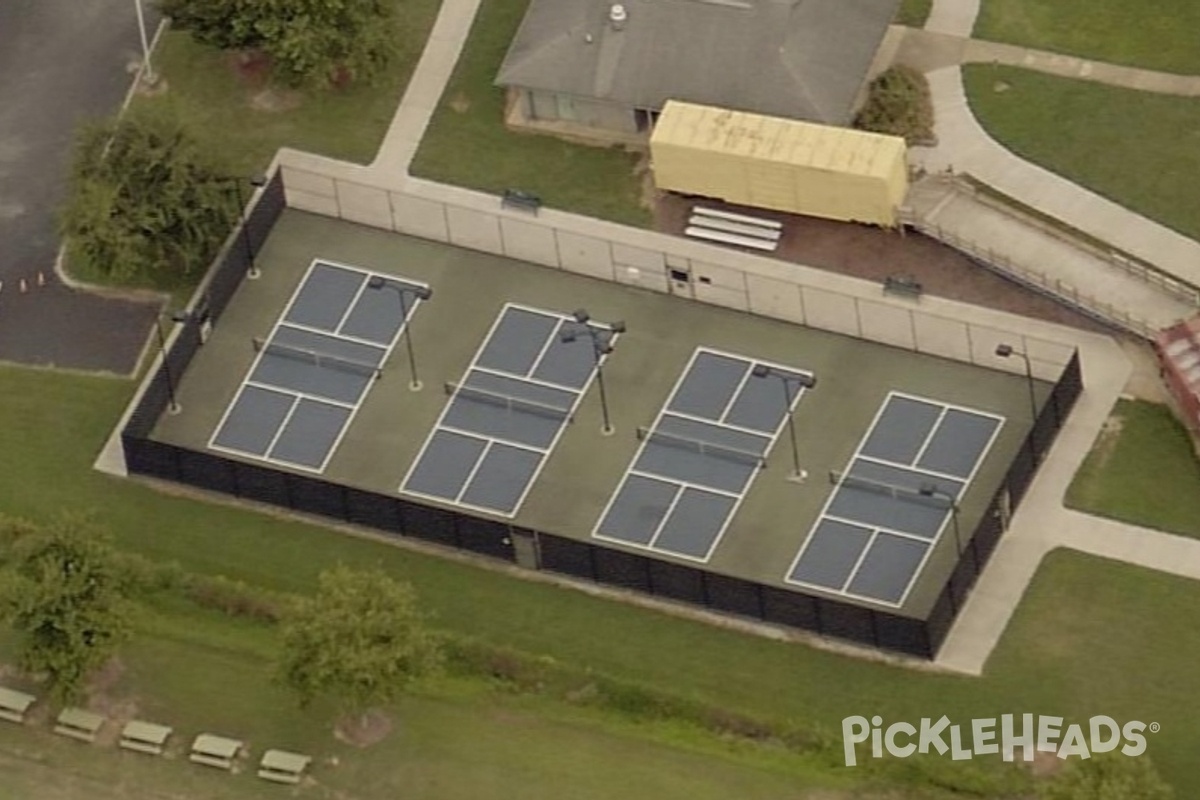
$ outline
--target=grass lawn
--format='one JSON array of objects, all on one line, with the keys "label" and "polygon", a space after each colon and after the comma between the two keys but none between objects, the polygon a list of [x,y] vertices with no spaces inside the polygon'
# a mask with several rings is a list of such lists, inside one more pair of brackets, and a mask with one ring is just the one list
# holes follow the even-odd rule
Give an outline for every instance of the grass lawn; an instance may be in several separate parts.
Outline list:
[{"label": "grass lawn", "polygon": [[903,0],[897,13],[896,24],[917,28],[921,28],[925,25],[932,8],[932,0]]},{"label": "grass lawn", "polygon": [[974,37],[1149,69],[1186,74],[1200,73],[1200,49],[1196,45],[1196,31],[1200,24],[1200,5],[1192,0],[1145,0],[1136,3],[1123,0],[983,0],[973,33]]},{"label": "grass lawn", "polygon": [[[856,660],[792,644],[763,640],[554,587],[516,580],[493,572],[383,546],[292,521],[168,494],[91,472],[90,464],[129,394],[127,382],[0,367],[0,412],[9,423],[0,431],[0,485],[6,486],[2,511],[44,520],[64,511],[93,511],[125,547],[161,559],[176,559],[190,569],[223,574],[273,588],[310,592],[318,569],[331,563],[380,564],[394,576],[412,582],[442,628],[537,653],[618,678],[744,713],[838,731],[842,717],[879,714],[893,720],[946,715],[963,720],[1002,713],[1060,714],[1080,720],[1100,713],[1161,722],[1164,732],[1151,743],[1151,754],[1185,797],[1200,795],[1200,776],[1192,767],[1200,742],[1200,678],[1194,670],[1200,650],[1186,609],[1200,607],[1200,585],[1078,555],[1055,555],[1048,561],[982,679],[928,675]],[[962,779],[963,764],[942,760],[929,763],[903,761],[904,768],[936,771],[949,784]],[[223,705],[198,696],[193,701],[221,714]]]},{"label": "grass lawn", "polygon": [[[372,162],[422,51],[440,6],[439,0],[406,0],[397,3],[398,54],[393,68],[373,85],[353,85],[343,90],[292,92],[263,95],[262,76],[239,72],[236,55],[194,42],[186,31],[166,31],[154,53],[155,69],[165,78],[167,90],[159,95],[136,95],[132,107],[154,107],[174,114],[231,175],[252,176],[264,172],[278,149],[287,146],[361,164]],[[106,276],[68,251],[69,270],[78,279],[98,285],[127,285]],[[148,288],[173,293],[177,304],[188,296],[195,281],[163,280]]]},{"label": "grass lawn", "polygon": [[1120,401],[1114,410],[1105,433],[1101,434],[1067,493],[1067,503],[1073,508],[1133,523],[1200,538],[1200,466],[1186,432],[1165,406],[1141,401]]},{"label": "grass lawn", "polygon": [[634,174],[637,157],[618,148],[606,149],[569,143],[547,136],[512,133],[504,127],[505,92],[492,84],[529,0],[483,0],[465,48],[411,166],[413,175],[498,194],[507,188],[518,188],[538,194],[547,206],[641,227],[650,226],[650,213],[640,205],[641,179]]},{"label": "grass lawn", "polygon": [[[795,795],[796,791],[850,786],[854,773],[834,776],[776,748],[733,744],[696,731],[665,732],[627,722],[590,710],[507,693],[482,682],[444,679],[390,708],[391,734],[368,748],[356,748],[332,736],[333,707],[323,703],[301,712],[291,696],[269,678],[274,631],[168,602],[144,615],[133,643],[122,652],[123,673],[105,694],[104,703],[124,714],[171,724],[176,730],[165,760],[123,753],[104,741],[90,748],[52,736],[45,725],[0,729],[0,795],[57,800],[202,797],[222,800],[283,795],[254,776],[252,767],[265,749],[279,747],[312,755],[312,781],[299,792],[304,797],[433,800],[504,800],[515,795],[543,799],[568,794],[580,800],[724,800],[731,797],[761,800]],[[194,735],[207,731],[242,739],[250,752],[233,776],[186,763],[183,752]]]},{"label": "grass lawn", "polygon": [[233,174],[253,175],[264,170],[279,147],[287,146],[366,165],[373,160],[410,77],[417,64],[441,3],[437,0],[406,0],[397,3],[398,54],[392,68],[373,85],[353,85],[343,90],[271,93],[272,102],[262,103],[262,77],[240,73],[235,54],[195,43],[185,31],[169,31],[161,40],[155,54],[155,66],[167,81],[168,91],[156,96],[137,96],[134,105],[166,107],[177,115],[210,152],[222,159]]},{"label": "grass lawn", "polygon": [[964,69],[965,84],[972,111],[993,137],[1017,154],[1194,239],[1200,239],[1200,185],[1192,177],[1200,172],[1200,98],[1171,97],[1043,74],[1014,67],[987,65],[966,65]]}]

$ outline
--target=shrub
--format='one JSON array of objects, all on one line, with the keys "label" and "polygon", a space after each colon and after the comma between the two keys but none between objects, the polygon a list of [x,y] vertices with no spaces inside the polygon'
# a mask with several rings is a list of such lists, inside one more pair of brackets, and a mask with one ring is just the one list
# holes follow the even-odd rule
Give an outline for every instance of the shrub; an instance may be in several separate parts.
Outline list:
[{"label": "shrub", "polygon": [[863,130],[902,137],[910,145],[930,145],[936,142],[933,130],[933,110],[928,83],[924,75],[911,67],[894,66],[875,78],[870,84],[867,99],[855,118],[854,126]]}]

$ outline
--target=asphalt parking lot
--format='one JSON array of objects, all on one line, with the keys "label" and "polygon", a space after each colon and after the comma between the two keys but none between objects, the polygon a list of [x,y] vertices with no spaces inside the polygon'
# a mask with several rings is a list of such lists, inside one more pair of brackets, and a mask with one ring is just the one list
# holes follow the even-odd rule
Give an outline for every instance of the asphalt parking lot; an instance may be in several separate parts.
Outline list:
[{"label": "asphalt parking lot", "polygon": [[81,121],[105,116],[117,111],[131,83],[130,64],[141,58],[135,8],[130,0],[11,0],[0,4],[0,134],[0,306],[0,360],[126,374],[134,368],[157,306],[129,298],[99,296],[62,286],[53,272],[59,245],[55,217],[65,189],[74,130]]}]

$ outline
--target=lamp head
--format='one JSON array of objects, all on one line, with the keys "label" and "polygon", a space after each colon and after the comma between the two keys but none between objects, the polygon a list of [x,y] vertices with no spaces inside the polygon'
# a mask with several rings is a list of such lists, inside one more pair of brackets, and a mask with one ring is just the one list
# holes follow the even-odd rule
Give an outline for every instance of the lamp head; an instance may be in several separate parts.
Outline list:
[{"label": "lamp head", "polygon": [[1014,351],[1011,345],[1002,343],[998,345],[995,350],[995,354],[1000,357],[1006,358],[1013,354]]},{"label": "lamp head", "polygon": [[752,369],[752,375],[757,378],[765,378],[772,374],[772,371],[770,367],[764,364],[756,363]]},{"label": "lamp head", "polygon": [[581,324],[586,324],[590,319],[590,315],[586,309],[580,308],[573,312],[573,317],[575,321]]},{"label": "lamp head", "polygon": [[385,279],[379,275],[371,275],[367,284],[369,288],[377,290],[383,288],[386,284]]}]

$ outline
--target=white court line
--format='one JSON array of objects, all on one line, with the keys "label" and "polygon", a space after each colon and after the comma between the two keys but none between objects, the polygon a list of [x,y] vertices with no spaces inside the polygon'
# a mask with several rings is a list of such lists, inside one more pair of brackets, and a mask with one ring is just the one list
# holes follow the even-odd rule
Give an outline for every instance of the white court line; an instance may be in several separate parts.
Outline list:
[{"label": "white court line", "polygon": [[334,329],[333,334],[340,336],[340,332],[366,289],[370,278],[368,274],[362,278],[356,291],[351,301],[347,306]]},{"label": "white court line", "polygon": [[890,534],[926,544],[931,544],[933,540],[932,536],[924,537],[914,533],[900,530],[895,528],[868,523],[861,520],[857,520],[835,515],[828,515],[822,519],[831,521],[838,522],[860,528],[869,528],[881,532]]},{"label": "white court line", "polygon": [[547,353],[557,339],[566,319],[559,319],[544,342],[540,350],[529,369],[521,377],[526,380],[531,380],[531,377],[541,363]]},{"label": "white court line", "polygon": [[744,362],[745,368],[741,378],[719,416],[714,422],[722,425],[738,399],[751,376],[755,363],[753,360]]},{"label": "white court line", "polygon": [[913,460],[908,466],[914,468],[924,454],[930,443],[933,439],[942,422],[945,418],[948,408],[944,405],[938,413],[938,415],[933,424],[927,433]]},{"label": "white court line", "polygon": [[639,469],[633,468],[628,471],[628,476],[639,477],[666,483],[672,483],[684,487],[725,497],[736,500],[740,493],[733,491],[704,485]]},{"label": "white court line", "polygon": [[[557,386],[551,387],[573,394],[574,400],[557,429],[553,439],[545,450],[522,444],[477,434],[476,438],[484,439],[542,454],[511,511],[503,511],[492,508],[484,508],[443,498],[433,498],[445,503],[451,503],[461,508],[478,511],[511,519],[518,514],[550,454],[555,448],[570,420],[575,418],[578,406],[591,383],[595,370],[580,390]],[[536,383],[518,375],[497,370],[489,370],[478,367],[478,360],[490,344],[497,329],[511,310],[526,312],[561,321],[567,316],[512,303],[506,303],[494,319],[463,375],[468,376],[476,369],[503,377],[536,385]],[[444,420],[459,393],[460,383],[443,407],[438,418],[398,487],[396,492],[427,498],[431,496],[405,488],[423,459],[438,430],[448,430],[458,433],[466,433],[445,425]],[[478,469],[483,460],[481,455],[472,472]],[[464,485],[464,493],[469,484]]]},{"label": "white court line", "polygon": [[529,384],[576,395],[581,393],[580,389],[538,379],[524,377],[501,370],[477,365],[472,365],[467,372],[477,372],[519,382],[524,382]]},{"label": "white court line", "polygon": [[[881,458],[861,454],[854,460],[872,463],[900,470],[950,481],[958,485],[958,491],[955,498],[960,497],[965,490],[967,483],[966,478],[910,465],[906,465]],[[853,472],[853,462],[850,466],[850,472]]]},{"label": "white court line", "polygon": [[350,410],[354,407],[353,403],[328,398],[284,387],[252,380],[246,380],[243,387],[250,387],[284,394],[298,398],[322,403]]},{"label": "white court line", "polygon": [[647,543],[649,549],[656,549],[655,544],[658,538],[678,504],[680,499],[686,490],[686,488],[682,482],[676,482],[676,490],[663,514],[650,539]]},{"label": "white court line", "polygon": [[292,321],[282,321],[279,327],[297,330],[328,338],[337,341],[344,341],[359,345],[367,346],[381,350],[385,350],[386,344],[349,335],[332,332]]},{"label": "white court line", "polygon": [[459,490],[453,499],[454,503],[458,504],[461,500],[462,495],[466,493],[469,489],[473,478],[481,467],[487,455],[491,450],[495,443],[495,439],[490,439],[485,444],[474,464],[468,472]]},{"label": "white court line", "polygon": [[504,438],[465,430],[454,426],[442,425],[439,430],[461,435],[489,443],[496,443],[531,452],[540,454],[544,457],[550,450],[525,443],[518,442]]},{"label": "white court line", "polygon": [[[926,551],[910,577],[902,597],[896,603],[816,586],[790,578],[812,541],[814,533],[822,520],[827,518],[904,536],[902,531],[881,529],[874,525],[829,515],[828,510],[841,488],[839,483],[829,495],[820,513],[811,527],[805,541],[785,574],[784,582],[793,585],[813,588],[892,608],[902,608],[933,552],[941,542],[948,524],[952,522],[953,508],[947,508],[935,536],[931,539],[922,539],[929,543]],[[847,469],[851,469],[856,459],[883,461],[861,455],[861,450],[873,433],[884,412],[895,396],[933,406],[941,405],[944,409],[953,408],[963,413],[996,420],[999,424],[995,428],[986,446],[977,457],[975,465],[967,479],[955,476],[951,479],[962,484],[955,498],[955,504],[968,491],[979,468],[984,461],[1004,423],[1004,417],[989,412],[943,403],[926,398],[892,390],[881,404],[848,463]],[[926,470],[893,463],[888,465],[934,474]],[[848,586],[857,573],[857,565],[843,586]],[[910,534],[908,538],[918,538]]]},{"label": "white court line", "polygon": [[663,415],[699,423],[756,437],[764,440],[764,443],[769,441],[770,433],[720,421],[714,420],[675,410],[666,410]]},{"label": "white court line", "polygon": [[[759,360],[752,360],[744,356],[719,351],[705,347],[696,347],[675,382],[667,399],[661,406],[648,435],[643,439],[617,487],[606,504],[592,531],[592,537],[616,541],[598,534],[599,528],[623,488],[630,474],[644,474],[634,468],[640,460],[644,450],[664,416],[677,414],[670,409],[680,387],[691,373],[700,354],[709,353],[722,357],[748,363],[751,370],[754,363],[770,363]],[[735,495],[718,490],[714,493],[734,497],[734,502],[709,546],[703,558],[697,558],[662,549],[655,551],[707,564],[722,540],[745,497],[751,489],[760,470],[756,468],[741,491]],[[784,414],[779,421],[773,434],[768,436],[760,432],[756,434],[768,439],[764,455],[770,452],[787,422],[788,415]],[[793,367],[769,364],[782,370],[797,374],[811,374]],[[793,399],[793,404],[798,403],[804,392],[803,388]],[[715,420],[702,420],[710,424],[722,426],[722,422]],[[708,491],[708,487],[695,487],[700,491]],[[672,479],[676,484],[682,484],[676,479]]]},{"label": "white court line", "polygon": [[[314,258],[272,327],[263,347],[259,349],[249,369],[245,374],[232,402],[227,406],[208,442],[208,449],[221,450],[214,443],[246,386],[254,385],[271,390],[278,391],[283,388],[263,385],[251,381],[251,377],[255,372],[280,328],[292,325],[285,321],[308,282],[315,268],[320,264],[368,275],[374,274],[362,269]],[[281,463],[318,474],[323,474],[330,460],[339,447],[351,424],[374,383],[372,378],[366,382],[346,419],[318,469],[268,458],[261,459],[273,463]],[[390,343],[385,347],[377,343],[370,343],[372,347],[384,349],[383,357],[379,363],[380,368],[388,361],[395,346],[408,324],[407,318],[397,330]],[[312,396],[295,390],[287,390],[294,397],[307,397],[312,400],[342,406],[341,402]],[[420,302],[419,297],[410,308],[408,318],[414,317]],[[275,435],[276,440],[286,425],[286,419]],[[325,335],[332,335],[327,332],[319,332]]]}]

